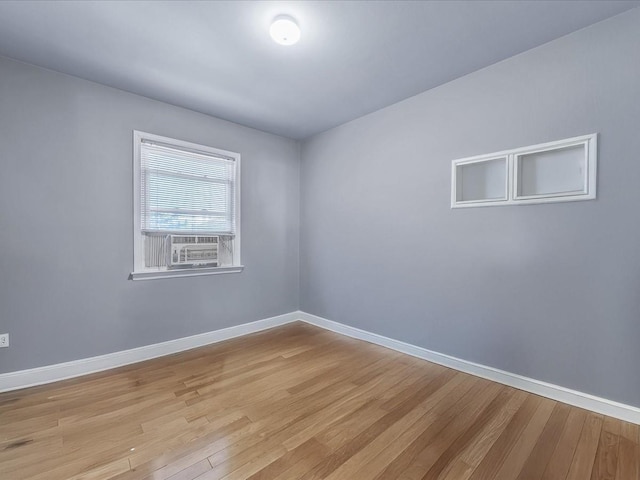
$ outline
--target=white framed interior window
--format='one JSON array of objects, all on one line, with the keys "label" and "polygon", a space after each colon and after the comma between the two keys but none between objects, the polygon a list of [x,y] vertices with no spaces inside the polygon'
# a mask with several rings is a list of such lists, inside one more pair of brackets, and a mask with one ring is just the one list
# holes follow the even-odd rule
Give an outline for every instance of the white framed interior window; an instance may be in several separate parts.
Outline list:
[{"label": "white framed interior window", "polygon": [[134,241],[134,268],[130,278],[134,280],[240,272],[242,268],[240,257],[240,154],[207,146],[138,131],[133,131]]},{"label": "white framed interior window", "polygon": [[574,201],[587,200],[596,198],[597,153],[597,133],[500,152],[455,160],[452,163],[452,176],[451,207],[456,208]]},{"label": "white framed interior window", "polygon": [[500,156],[488,155],[460,161],[455,164],[453,174],[456,184],[452,190],[454,196],[452,200],[457,206],[468,204],[480,204],[494,202],[503,202],[508,200],[509,182],[509,164],[507,156]]}]

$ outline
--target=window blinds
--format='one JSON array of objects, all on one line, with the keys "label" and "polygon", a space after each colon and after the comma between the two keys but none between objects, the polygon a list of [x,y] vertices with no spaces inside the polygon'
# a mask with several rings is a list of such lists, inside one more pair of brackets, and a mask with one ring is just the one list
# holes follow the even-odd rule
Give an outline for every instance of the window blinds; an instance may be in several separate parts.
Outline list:
[{"label": "window blinds", "polygon": [[141,172],[141,231],[146,232],[235,234],[235,212],[236,162],[232,159],[205,152],[189,150],[144,140],[140,144]]}]

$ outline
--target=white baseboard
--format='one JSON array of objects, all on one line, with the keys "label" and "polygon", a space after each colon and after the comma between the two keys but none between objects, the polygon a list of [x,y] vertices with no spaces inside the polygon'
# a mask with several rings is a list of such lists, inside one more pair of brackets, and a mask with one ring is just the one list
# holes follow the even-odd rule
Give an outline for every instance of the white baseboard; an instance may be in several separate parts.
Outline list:
[{"label": "white baseboard", "polygon": [[0,374],[0,392],[25,388],[94,373],[175,353],[249,334],[289,323],[298,320],[300,315],[296,312],[285,314],[218,330],[141,347],[73,361],[36,368]]},{"label": "white baseboard", "polygon": [[84,359],[25,370],[0,374],[0,392],[26,388],[98,372],[163,356],[215,343],[279,326],[299,320],[337,333],[379,345],[438,364],[568,404],[637,424],[640,424],[640,408],[620,403],[552,384],[450,356],[303,312],[297,311],[244,324],[201,334],[137,348]]},{"label": "white baseboard", "polygon": [[303,312],[298,312],[298,318],[310,324],[344,335],[379,345],[457,370],[487,379],[561,402],[640,425],[640,408],[624,404],[516,374],[461,359],[396,340],[310,314]]}]

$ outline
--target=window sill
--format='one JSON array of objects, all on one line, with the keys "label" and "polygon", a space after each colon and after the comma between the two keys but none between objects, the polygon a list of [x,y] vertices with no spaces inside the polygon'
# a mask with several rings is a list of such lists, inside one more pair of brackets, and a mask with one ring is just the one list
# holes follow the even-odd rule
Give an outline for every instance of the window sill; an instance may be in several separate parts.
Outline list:
[{"label": "window sill", "polygon": [[238,266],[222,267],[196,268],[176,270],[153,270],[134,272],[131,273],[129,279],[136,281],[143,280],[150,280],[181,277],[187,277],[211,275],[234,273],[239,273],[243,271],[244,267],[243,265],[236,265]]}]

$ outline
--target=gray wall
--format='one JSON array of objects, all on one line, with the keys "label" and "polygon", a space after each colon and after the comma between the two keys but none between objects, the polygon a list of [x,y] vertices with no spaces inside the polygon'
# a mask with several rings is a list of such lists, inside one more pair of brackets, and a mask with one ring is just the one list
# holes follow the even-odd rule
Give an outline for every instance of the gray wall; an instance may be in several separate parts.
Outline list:
[{"label": "gray wall", "polygon": [[[8,372],[108,353],[209,331],[288,312],[298,309],[299,146],[296,142],[79,79],[5,59],[0,59],[0,333],[10,333],[11,347],[0,350],[0,372]],[[133,264],[132,201],[132,130],[137,129],[242,153],[242,260],[246,267],[244,273],[212,276],[135,282],[127,280]]]},{"label": "gray wall", "polygon": [[[636,9],[316,136],[303,144],[301,179],[301,310],[458,357],[634,405],[640,406],[640,254],[639,188],[640,184],[640,10]],[[453,159],[575,136],[599,131],[598,200],[573,203],[450,210],[450,163]]]}]

